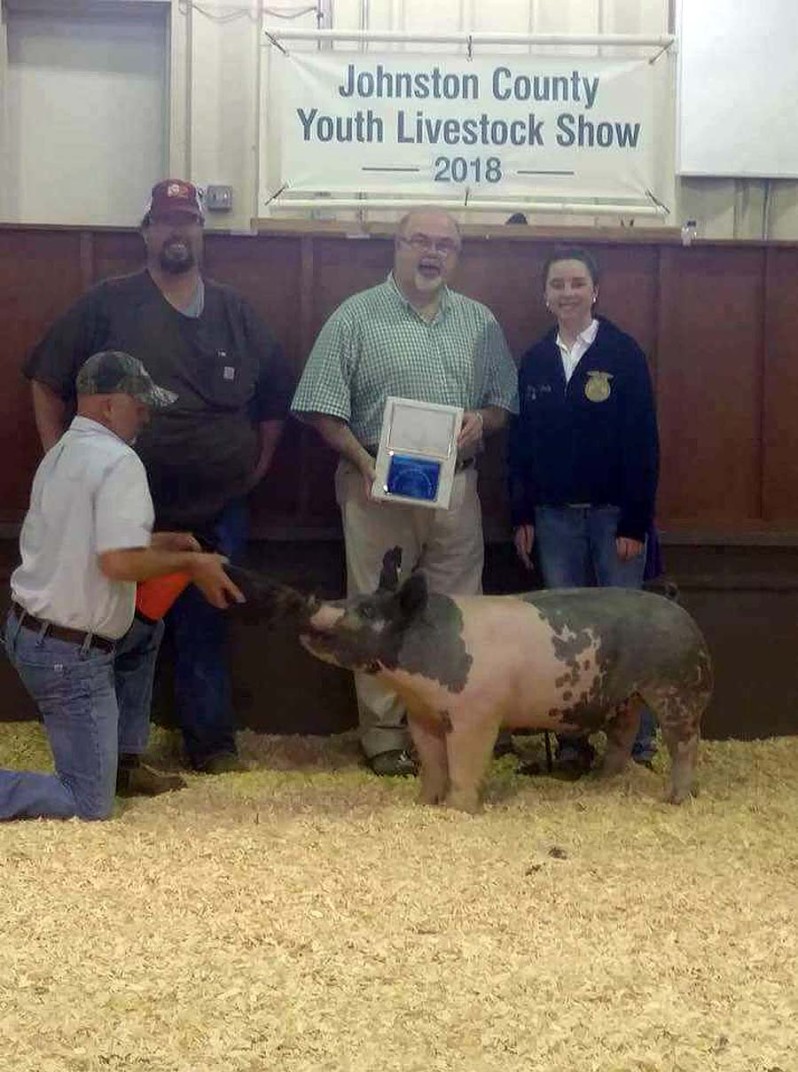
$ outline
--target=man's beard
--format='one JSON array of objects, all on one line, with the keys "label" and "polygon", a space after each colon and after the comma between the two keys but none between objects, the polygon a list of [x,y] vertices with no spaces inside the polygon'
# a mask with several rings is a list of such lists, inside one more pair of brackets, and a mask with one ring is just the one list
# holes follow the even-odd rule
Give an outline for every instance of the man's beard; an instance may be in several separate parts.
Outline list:
[{"label": "man's beard", "polygon": [[194,267],[196,263],[193,251],[189,243],[182,239],[170,238],[162,245],[159,255],[159,265],[166,272],[174,275],[185,273]]}]

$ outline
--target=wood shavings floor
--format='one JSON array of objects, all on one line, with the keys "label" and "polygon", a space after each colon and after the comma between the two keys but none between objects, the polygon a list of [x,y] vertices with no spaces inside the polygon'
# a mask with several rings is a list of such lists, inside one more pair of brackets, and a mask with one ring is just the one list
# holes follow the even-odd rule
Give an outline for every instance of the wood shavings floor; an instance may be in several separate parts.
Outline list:
[{"label": "wood shavings floor", "polygon": [[[189,776],[190,788],[164,798],[125,801],[109,823],[29,822],[0,824],[0,1070],[19,1072],[378,1072],[794,1072],[798,1067],[798,737],[756,742],[704,743],[698,796],[680,809],[661,804],[667,761],[655,773],[635,767],[612,783],[518,777],[512,757],[493,763],[485,813],[475,818],[415,805],[413,780],[378,780],[359,767],[353,738],[266,738],[243,733],[240,747],[254,769],[215,778]],[[47,749],[37,725],[0,724],[0,765],[45,766]],[[173,741],[157,730],[154,750],[169,763]],[[540,738],[520,738],[528,752],[540,747]]]}]

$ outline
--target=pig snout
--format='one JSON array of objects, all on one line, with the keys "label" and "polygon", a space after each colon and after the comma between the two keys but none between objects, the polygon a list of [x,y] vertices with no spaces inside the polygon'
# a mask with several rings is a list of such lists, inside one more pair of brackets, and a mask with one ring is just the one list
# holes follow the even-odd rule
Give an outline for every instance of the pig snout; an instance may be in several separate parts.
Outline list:
[{"label": "pig snout", "polygon": [[338,665],[338,660],[334,658],[332,651],[336,634],[339,626],[346,613],[345,607],[331,603],[317,603],[312,607],[300,633],[299,640],[303,647],[310,653],[320,659]]},{"label": "pig snout", "polygon": [[306,625],[312,630],[324,633],[333,630],[343,617],[345,613],[345,607],[329,603],[317,603],[312,609]]}]

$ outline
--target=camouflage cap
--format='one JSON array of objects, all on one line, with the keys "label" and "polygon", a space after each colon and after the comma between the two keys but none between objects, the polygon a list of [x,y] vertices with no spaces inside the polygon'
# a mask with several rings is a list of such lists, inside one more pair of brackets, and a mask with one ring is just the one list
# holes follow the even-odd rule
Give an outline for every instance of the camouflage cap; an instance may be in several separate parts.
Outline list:
[{"label": "camouflage cap", "polygon": [[80,369],[76,379],[76,391],[78,395],[91,395],[121,393],[128,395],[154,408],[164,408],[176,401],[178,395],[156,385],[140,361],[126,352],[113,350],[97,352],[87,359]]}]

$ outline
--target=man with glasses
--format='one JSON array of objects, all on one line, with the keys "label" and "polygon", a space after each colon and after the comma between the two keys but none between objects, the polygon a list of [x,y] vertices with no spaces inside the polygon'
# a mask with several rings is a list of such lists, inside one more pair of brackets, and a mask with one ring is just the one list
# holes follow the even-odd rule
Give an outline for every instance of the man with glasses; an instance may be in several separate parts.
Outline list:
[{"label": "man with glasses", "polygon": [[[343,518],[349,596],[376,590],[384,552],[395,544],[403,547],[403,568],[423,567],[433,590],[448,594],[478,594],[481,590],[484,549],[475,460],[486,436],[503,429],[509,413],[517,411],[517,373],[496,317],[483,305],[449,289],[462,246],[456,221],[438,208],[416,208],[399,221],[395,242],[393,270],[384,283],[350,297],[328,319],[313,347],[292,404],[292,411],[312,425],[341,456],[336,475],[336,494]],[[387,396],[462,407],[465,412],[458,443],[458,462],[449,510],[376,502],[370,497],[384,408]],[[385,690],[371,676],[359,674],[356,680],[362,746],[372,771],[380,775],[414,774],[403,706],[396,695]]]},{"label": "man with glasses", "polygon": [[[64,431],[74,407],[76,372],[88,355],[104,349],[122,349],[139,359],[153,378],[178,396],[170,410],[157,413],[135,442],[145,467],[155,508],[157,530],[190,530],[206,545],[234,561],[243,553],[248,530],[246,496],[268,471],[294,384],[272,335],[248,302],[232,288],[212,281],[201,273],[205,211],[197,186],[181,179],[166,179],[154,186],[140,226],[146,253],[146,266],[134,274],[105,280],[87,292],[52,328],[31,354],[24,370],[32,382],[35,417],[44,449],[48,450]],[[226,615],[203,599],[195,586],[188,586],[170,609],[165,622],[174,647],[175,708],[190,764],[196,771],[213,774],[243,769],[237,755],[228,660]]]}]

